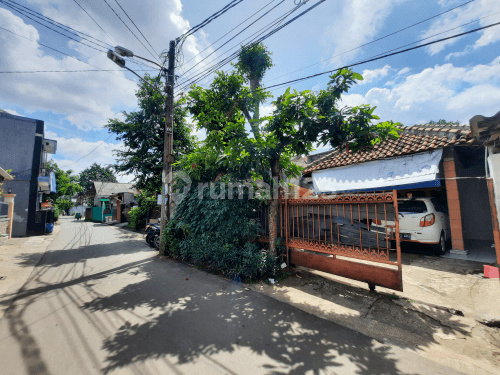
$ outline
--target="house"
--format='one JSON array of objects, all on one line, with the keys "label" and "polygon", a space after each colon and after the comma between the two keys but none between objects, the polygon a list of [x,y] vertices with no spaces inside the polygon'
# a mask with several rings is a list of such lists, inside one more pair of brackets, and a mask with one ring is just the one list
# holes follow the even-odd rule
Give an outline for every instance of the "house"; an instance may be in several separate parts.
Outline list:
[{"label": "house", "polygon": [[327,194],[345,192],[397,190],[399,197],[406,197],[410,192],[414,198],[418,196],[434,197],[447,206],[449,211],[452,247],[455,253],[466,258],[474,254],[485,253],[492,259],[496,259],[495,250],[492,246],[494,239],[494,227],[497,220],[492,221],[492,213],[495,208],[490,202],[486,174],[485,146],[471,131],[471,125],[416,125],[404,128],[398,140],[389,139],[375,146],[372,150],[361,152],[334,150],[321,158],[308,164],[303,173],[302,187],[311,186],[315,194]]},{"label": "house", "polygon": [[140,194],[139,190],[135,189],[133,184],[129,183],[123,183],[101,182],[96,181],[94,184],[94,189],[88,196],[94,200],[94,206],[92,209],[92,220],[97,221],[105,221],[107,216],[110,216],[114,220],[120,219],[124,209],[129,208],[135,204],[136,204],[135,195]]},{"label": "house", "polygon": [[13,180],[5,181],[3,186],[4,190],[10,189],[15,196],[14,216],[12,230],[12,236],[24,236],[32,234],[45,234],[47,210],[41,210],[42,193],[56,192],[55,179],[54,173],[46,170],[47,154],[56,154],[57,142],[44,137],[44,121],[13,115],[0,110],[0,164],[4,168],[12,170]]}]

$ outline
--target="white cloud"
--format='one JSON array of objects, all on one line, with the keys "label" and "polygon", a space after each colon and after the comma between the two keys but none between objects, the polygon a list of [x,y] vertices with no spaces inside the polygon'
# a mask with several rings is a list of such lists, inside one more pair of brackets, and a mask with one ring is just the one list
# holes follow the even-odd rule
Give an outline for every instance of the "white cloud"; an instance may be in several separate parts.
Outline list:
[{"label": "white cloud", "polygon": [[411,72],[411,68],[407,67],[406,67],[402,69],[397,73],[397,76],[400,76],[405,74],[409,72],[410,70]]},{"label": "white cloud", "polygon": [[[331,26],[327,27],[322,38],[325,46],[328,49],[330,57],[343,54],[329,60],[329,65],[333,66],[342,65],[350,61],[363,51],[361,49],[344,54],[342,53],[371,40],[382,28],[386,19],[395,5],[402,3],[407,0],[387,0],[383,1],[363,0],[350,0],[344,2],[341,11],[332,15],[332,19]],[[330,47],[333,43],[333,49]]]},{"label": "white cloud", "polygon": [[[19,74],[3,77],[0,99],[8,105],[20,105],[27,111],[50,111],[57,114],[61,114],[80,129],[87,130],[100,128],[110,118],[120,118],[122,110],[133,108],[137,103],[135,95],[137,84],[126,79],[124,71],[113,72],[55,73]],[[135,39],[104,2],[83,3],[81,4],[106,31],[113,41],[74,3],[61,0],[30,0],[30,7],[57,21],[93,36],[106,43],[126,46],[137,54],[147,58],[153,59],[139,42]],[[167,0],[160,2],[129,2],[122,5],[159,54],[168,47],[168,41],[180,35],[190,27],[189,22],[182,17],[182,4],[180,0]],[[56,53],[27,40],[7,32],[0,32],[1,64],[3,70],[23,71],[44,70],[75,70],[96,69],[75,59]],[[105,54],[71,41],[65,41],[54,33],[48,32],[41,42],[103,69],[119,69]],[[0,7],[0,24],[5,28],[35,41],[40,41],[40,35],[37,28],[27,24],[9,10]],[[200,32],[196,37],[189,37],[184,46],[184,56],[187,61],[207,45],[206,35]],[[126,62],[131,69],[145,69],[145,67]],[[199,61],[203,57],[197,56],[189,65]],[[115,3],[116,12],[121,12]],[[89,41],[82,42],[92,45]]]},{"label": "white cloud", "polygon": [[8,109],[4,109],[2,110],[12,115],[23,117],[26,117],[22,115],[17,112],[18,111]]},{"label": "white cloud", "polygon": [[398,121],[408,125],[425,122],[442,118],[467,123],[472,116],[479,114],[490,116],[498,112],[500,100],[500,56],[487,65],[482,64],[471,67],[456,67],[451,64],[438,65],[408,76],[403,82],[396,84],[391,88],[373,88],[364,95],[356,94],[345,95],[340,104],[353,106],[367,103],[378,107],[375,113],[383,120],[389,120]]},{"label": "white cloud", "polygon": [[[463,27],[458,27],[464,24],[468,23],[477,19],[485,17],[500,11],[500,2],[497,0],[476,0],[469,4],[454,10],[440,17],[433,22],[429,29],[424,32],[422,36],[425,38],[445,31],[449,29],[457,28],[447,33],[438,37],[444,37],[463,32],[469,29],[474,28],[474,24]],[[480,48],[500,40],[500,32],[494,27],[482,31],[478,33],[479,37],[474,44],[474,48]],[[429,54],[433,55],[443,50],[448,46],[455,44],[461,38],[456,38],[426,47]],[[479,21],[479,26],[484,26],[496,22],[494,18],[488,17]],[[452,5],[449,1],[441,1],[440,4],[445,7]]]},{"label": "white cloud", "polygon": [[388,75],[389,71],[391,68],[388,64],[383,67],[378,69],[370,70],[364,70],[362,74],[364,80],[359,82],[359,84],[367,84],[379,79]]}]

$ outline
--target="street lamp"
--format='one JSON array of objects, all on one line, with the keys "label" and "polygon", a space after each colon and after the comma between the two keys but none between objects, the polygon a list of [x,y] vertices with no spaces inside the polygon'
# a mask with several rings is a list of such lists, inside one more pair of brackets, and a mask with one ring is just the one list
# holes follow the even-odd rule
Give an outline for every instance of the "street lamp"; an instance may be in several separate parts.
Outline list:
[{"label": "street lamp", "polygon": [[[154,64],[160,67],[161,72],[165,74],[166,82],[164,89],[165,95],[161,94],[165,103],[165,120],[164,143],[163,169],[162,178],[162,192],[160,242],[160,254],[167,255],[164,246],[163,233],[165,229],[166,223],[171,217],[170,206],[171,202],[172,164],[174,163],[173,150],[173,113],[175,58],[176,41],[171,40],[168,55],[168,70],[154,62],[138,56],[135,56]],[[125,59],[122,57],[133,57],[135,53],[121,46],[115,46],[115,52],[109,49],[107,56],[119,66],[128,70],[134,74],[145,83],[149,85],[141,76],[132,70],[125,66]],[[152,87],[158,92],[156,88]],[[166,200],[165,195],[168,197]]]}]

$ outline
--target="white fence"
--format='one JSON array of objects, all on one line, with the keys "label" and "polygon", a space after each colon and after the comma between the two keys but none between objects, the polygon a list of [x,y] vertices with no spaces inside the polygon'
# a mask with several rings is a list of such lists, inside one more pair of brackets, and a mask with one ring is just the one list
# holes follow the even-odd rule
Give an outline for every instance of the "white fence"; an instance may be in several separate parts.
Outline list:
[{"label": "white fence", "polygon": [[70,215],[72,215],[78,212],[84,216],[85,214],[85,209],[88,207],[79,206],[77,207],[72,207],[69,212]]}]

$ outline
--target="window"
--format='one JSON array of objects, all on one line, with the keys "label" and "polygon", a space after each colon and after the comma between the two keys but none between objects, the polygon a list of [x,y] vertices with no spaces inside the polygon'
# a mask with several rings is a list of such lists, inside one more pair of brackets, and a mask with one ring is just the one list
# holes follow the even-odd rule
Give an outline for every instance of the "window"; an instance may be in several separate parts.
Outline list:
[{"label": "window", "polygon": [[448,211],[444,205],[436,198],[431,198],[431,201],[436,211],[436,212],[447,213]]},{"label": "window", "polygon": [[398,208],[400,213],[423,213],[427,212],[427,207],[424,201],[414,200],[405,200],[403,201],[398,201]]}]

